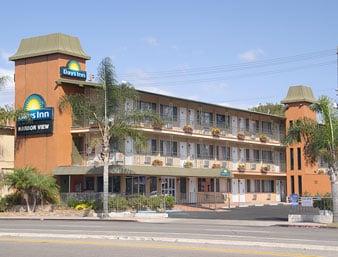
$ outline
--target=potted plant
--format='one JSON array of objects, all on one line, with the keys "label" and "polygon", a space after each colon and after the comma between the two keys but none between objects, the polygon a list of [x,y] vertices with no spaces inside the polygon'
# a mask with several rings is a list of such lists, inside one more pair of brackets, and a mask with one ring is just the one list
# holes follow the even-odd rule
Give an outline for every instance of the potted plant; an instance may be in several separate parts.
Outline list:
[{"label": "potted plant", "polygon": [[268,140],[267,136],[265,134],[261,134],[259,138],[262,143],[266,143]]},{"label": "potted plant", "polygon": [[245,138],[245,134],[241,132],[240,131],[237,135],[237,138],[240,140],[244,140]]},{"label": "potted plant", "polygon": [[193,128],[189,125],[185,125],[183,128],[183,130],[185,133],[192,134],[193,132]]},{"label": "potted plant", "polygon": [[212,165],[212,169],[217,169],[221,168],[221,165],[217,163],[213,163]]},{"label": "potted plant", "polygon": [[221,136],[220,135],[220,131],[221,133],[220,129],[215,127],[214,129],[213,127],[211,131],[212,135],[212,136],[217,137]]},{"label": "potted plant", "polygon": [[239,163],[238,166],[238,171],[243,172],[245,171],[245,163]]},{"label": "potted plant", "polygon": [[163,161],[158,159],[155,159],[152,163],[153,166],[163,166]]},{"label": "potted plant", "polygon": [[261,168],[261,172],[264,173],[268,173],[266,172],[270,171],[270,165],[263,165]]},{"label": "potted plant", "polygon": [[159,120],[157,120],[153,122],[152,125],[153,129],[161,130],[164,124],[163,121]]},{"label": "potted plant", "polygon": [[193,164],[191,161],[186,161],[183,166],[185,167],[183,168],[192,168]]}]

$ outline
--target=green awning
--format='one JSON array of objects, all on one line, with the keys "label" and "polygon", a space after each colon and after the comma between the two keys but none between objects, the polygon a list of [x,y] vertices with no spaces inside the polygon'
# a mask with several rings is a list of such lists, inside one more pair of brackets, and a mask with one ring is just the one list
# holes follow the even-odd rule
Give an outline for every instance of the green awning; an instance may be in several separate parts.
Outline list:
[{"label": "green awning", "polygon": [[[230,174],[227,173],[225,177],[224,169],[210,169],[190,168],[168,167],[144,166],[140,166],[129,165],[125,166],[109,166],[109,174],[139,175],[156,176],[163,176],[186,177],[214,177],[212,178],[226,177],[231,176],[231,172]],[[103,173],[103,167],[85,166],[61,166],[54,169],[53,174],[56,175],[99,175]]]}]

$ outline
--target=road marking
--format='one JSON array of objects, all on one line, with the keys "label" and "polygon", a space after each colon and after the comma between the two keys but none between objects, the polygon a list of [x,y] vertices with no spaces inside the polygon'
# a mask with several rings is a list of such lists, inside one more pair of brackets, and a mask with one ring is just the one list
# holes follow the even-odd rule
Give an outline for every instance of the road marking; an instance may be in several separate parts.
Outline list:
[{"label": "road marking", "polygon": [[21,237],[44,238],[52,238],[75,239],[95,239],[118,240],[143,241],[167,242],[169,243],[182,243],[201,244],[222,245],[263,247],[276,248],[297,249],[310,250],[327,251],[331,251],[338,252],[338,246],[307,244],[281,243],[270,242],[254,241],[245,241],[223,240],[195,238],[179,238],[161,237],[139,236],[114,235],[82,234],[53,234],[31,233],[12,233],[0,233],[0,237]]},{"label": "road marking", "polygon": [[205,247],[195,247],[180,245],[173,245],[153,243],[151,245],[143,243],[137,243],[137,245],[129,244],[123,244],[116,242],[106,242],[90,241],[78,240],[74,241],[55,239],[48,239],[40,240],[36,239],[0,238],[0,242],[28,243],[33,243],[37,244],[44,243],[67,245],[87,245],[105,247],[118,247],[144,249],[158,249],[169,250],[192,251],[203,251],[207,252],[228,253],[234,253],[253,256],[253,255],[262,256],[269,256],[292,257],[321,257],[317,255],[307,255],[300,253],[293,253],[279,252],[267,251],[238,249],[234,249],[228,248],[229,249],[224,249]]},{"label": "road marking", "polygon": [[[229,238],[248,239],[264,240],[264,241],[268,240],[287,241],[294,241],[314,243],[320,243],[320,241],[327,243],[337,243],[337,241],[331,241],[323,239],[324,240],[312,239],[290,238],[273,237],[269,237],[263,236],[262,237],[256,236],[239,235],[229,234],[219,234],[201,233],[195,234],[197,233],[179,232],[163,232],[141,231],[124,231],[102,230],[97,230],[93,231],[89,230],[73,229],[39,229],[23,228],[19,229],[11,228],[0,228],[0,230],[5,232],[8,230],[13,231],[30,231],[53,232],[75,232],[90,233],[94,232],[99,233],[106,233],[118,235],[118,233],[123,234],[142,234],[147,233],[157,235],[166,235],[179,236],[177,235],[186,236],[194,236],[199,235],[203,236],[220,238],[221,237]],[[15,233],[21,233],[17,232]],[[230,232],[232,231],[227,231]],[[110,235],[105,235],[108,236]]]},{"label": "road marking", "polygon": [[262,233],[267,234],[271,233],[271,231],[267,231],[253,230],[243,230],[231,229],[227,230],[221,229],[204,229],[202,230],[208,231],[212,231],[227,232],[242,232],[257,233]]}]

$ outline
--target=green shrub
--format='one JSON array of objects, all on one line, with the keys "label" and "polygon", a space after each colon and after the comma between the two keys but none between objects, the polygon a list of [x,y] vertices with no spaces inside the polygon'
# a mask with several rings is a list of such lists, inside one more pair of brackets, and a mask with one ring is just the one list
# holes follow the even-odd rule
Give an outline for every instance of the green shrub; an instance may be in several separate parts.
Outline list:
[{"label": "green shrub", "polygon": [[314,200],[314,205],[313,205],[316,209],[316,207],[320,209],[321,210],[331,210],[332,212],[333,208],[333,203],[332,198],[322,198],[319,200]]},{"label": "green shrub", "polygon": [[7,204],[5,198],[0,197],[0,212],[5,212],[7,209]]},{"label": "green shrub", "polygon": [[121,196],[114,196],[116,197],[111,197],[110,196],[108,205],[110,210],[113,211],[124,211],[128,209],[128,202],[126,198]]},{"label": "green shrub", "polygon": [[149,198],[145,196],[141,195],[140,196],[132,197],[128,198],[128,205],[131,209],[138,210],[142,210],[147,209],[149,200]]},{"label": "green shrub", "polygon": [[16,205],[20,205],[22,200],[21,197],[21,195],[17,193],[14,193],[7,195],[4,197],[0,197],[0,212],[2,212],[6,211],[11,207]]},{"label": "green shrub", "polygon": [[170,195],[166,196],[165,195],[165,200],[166,208],[168,209],[172,209],[175,203],[175,197]]}]

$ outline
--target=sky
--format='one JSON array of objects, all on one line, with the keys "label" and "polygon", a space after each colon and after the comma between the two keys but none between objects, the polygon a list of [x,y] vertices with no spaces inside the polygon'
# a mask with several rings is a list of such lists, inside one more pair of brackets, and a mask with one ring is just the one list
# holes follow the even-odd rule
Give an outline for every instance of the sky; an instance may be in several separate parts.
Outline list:
[{"label": "sky", "polygon": [[[242,108],[247,108],[266,102],[279,102],[286,94],[289,86],[301,84],[311,86],[316,96],[327,95],[336,100],[335,91],[337,85],[338,1],[285,0],[281,1],[244,1],[240,0],[228,1],[209,0],[205,1],[194,0],[146,1],[83,1],[70,0],[46,1],[1,1],[0,66],[0,74],[13,74],[14,64],[7,59],[15,52],[22,38],[58,32],[69,34],[79,37],[83,48],[91,58],[87,63],[87,73],[95,75],[100,60],[105,57],[111,57],[115,66],[118,80],[131,82],[138,89],[207,102]],[[0,104],[14,104],[14,83],[8,83],[7,87],[0,91]]]}]

